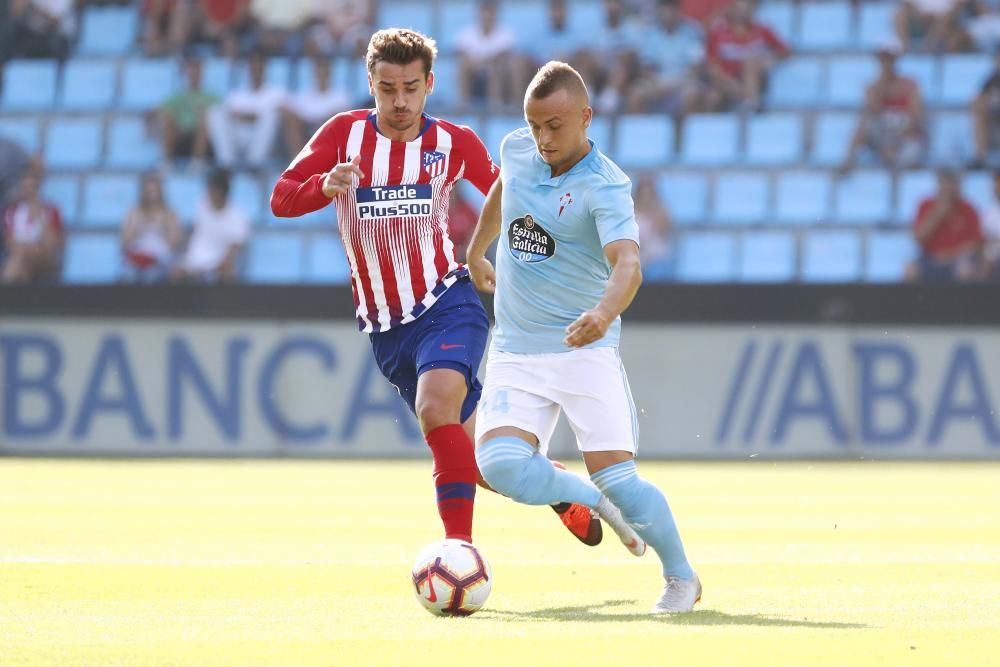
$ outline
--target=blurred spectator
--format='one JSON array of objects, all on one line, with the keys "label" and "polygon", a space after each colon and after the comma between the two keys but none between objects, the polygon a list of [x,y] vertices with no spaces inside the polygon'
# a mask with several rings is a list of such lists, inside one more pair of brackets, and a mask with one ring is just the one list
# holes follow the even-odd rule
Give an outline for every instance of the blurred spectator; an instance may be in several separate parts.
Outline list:
[{"label": "blurred spectator", "polygon": [[941,170],[938,174],[938,191],[934,196],[923,201],[920,205],[913,223],[913,235],[920,248],[920,256],[908,269],[908,279],[933,282],[967,281],[979,276],[984,237],[979,218],[974,208],[962,197],[957,173]]},{"label": "blurred spectator", "polygon": [[304,31],[311,23],[317,11],[317,0],[251,0],[250,9],[251,15],[256,24],[255,49],[271,55],[280,55],[294,57],[301,55],[304,45]]},{"label": "blurred spectator", "polygon": [[218,102],[218,98],[202,90],[202,64],[200,60],[191,58],[185,62],[187,85],[185,89],[174,94],[166,100],[159,110],[161,129],[162,152],[164,163],[169,166],[176,156],[191,156],[197,164],[204,164],[208,156],[208,137],[207,114],[210,108]]},{"label": "blurred spectator", "polygon": [[718,20],[723,18],[730,7],[733,0],[681,0],[681,8],[684,15],[697,21],[706,26],[710,27]]},{"label": "blurred spectator", "polygon": [[1000,0],[965,0],[964,21],[964,27],[975,47],[982,51],[989,52],[996,52],[1000,46]]},{"label": "blurred spectator", "polygon": [[176,214],[164,201],[162,181],[157,173],[147,173],[143,177],[139,204],[127,213],[122,226],[121,240],[125,264],[123,276],[126,281],[151,282],[163,280],[168,276],[181,241],[181,228]]},{"label": "blurred spectator", "polygon": [[984,278],[1000,282],[1000,171],[994,171],[992,175],[993,195],[994,199],[984,212],[982,219],[982,223],[985,240],[983,255],[983,267],[981,272]]},{"label": "blurred spectator", "polygon": [[566,0],[548,0],[548,21],[535,36],[526,49],[532,61],[529,78],[525,82],[525,88],[539,67],[550,60],[557,60],[569,63],[575,54],[586,42],[589,36],[577,30],[571,30],[568,23],[568,9]]},{"label": "blurred spectator", "polygon": [[657,0],[657,22],[643,34],[640,53],[641,67],[639,78],[629,91],[628,110],[633,113],[657,111],[682,116],[696,110],[703,105],[701,98],[705,91],[701,67],[705,53],[704,32],[696,21],[683,17],[680,11],[679,0]]},{"label": "blurred spectator", "polygon": [[880,65],[879,77],[867,87],[865,105],[840,172],[845,173],[853,167],[862,149],[868,149],[884,166],[894,169],[913,167],[919,164],[926,148],[926,136],[923,103],[918,85],[914,80],[900,74],[895,67],[900,50],[899,43],[891,42],[878,47],[877,55]]},{"label": "blurred spectator", "polygon": [[34,165],[40,168],[40,164],[29,156],[22,146],[9,138],[0,136],[0,208],[7,204],[9,200],[13,198],[23,178],[30,168]]},{"label": "blurred spectator", "polygon": [[240,43],[248,43],[252,40],[254,23],[250,15],[250,0],[199,0],[190,7],[190,30],[189,39],[196,43],[211,45],[214,51],[227,57],[237,58],[243,50]]},{"label": "blurred spectator", "polygon": [[974,123],[975,154],[974,166],[982,166],[989,161],[990,153],[1000,150],[1000,51],[995,56],[994,70],[982,87],[972,104],[972,112]]},{"label": "blurred spectator", "polygon": [[710,31],[708,42],[708,54],[710,78],[713,85],[709,100],[709,107],[715,110],[731,108],[738,105],[752,111],[760,109],[769,73],[776,61],[789,55],[790,49],[770,28],[756,21],[754,17],[755,6],[752,0],[734,0],[724,19],[717,22]]},{"label": "blurred spectator", "polygon": [[74,39],[77,28],[77,20],[75,10],[76,0],[9,0],[9,9],[10,33],[9,58],[52,58],[63,59],[68,55],[70,43]]},{"label": "blurred spectator", "polygon": [[279,126],[280,108],[285,98],[285,91],[265,83],[265,60],[261,54],[253,54],[249,60],[249,86],[231,91],[223,102],[210,109],[207,115],[208,129],[217,162],[228,169],[237,165],[238,153],[245,152],[247,164],[255,169],[262,169],[270,155]]},{"label": "blurred spectator", "polygon": [[230,177],[228,170],[215,170],[208,176],[206,196],[199,205],[195,216],[194,229],[185,254],[172,273],[175,280],[189,280],[235,282],[238,277],[238,266],[243,249],[250,235],[250,223],[244,212],[237,206],[229,201]]},{"label": "blurred spectator", "polygon": [[5,283],[42,283],[55,282],[60,275],[64,245],[64,228],[58,208],[52,203],[42,200],[40,195],[41,177],[30,170],[22,179],[17,199],[6,208],[4,215],[4,238],[6,250],[6,259],[0,277]]},{"label": "blurred spectator", "polygon": [[190,31],[191,19],[188,0],[144,0],[142,5],[143,23],[143,45],[146,56],[155,57],[182,53],[187,43]]},{"label": "blurred spectator", "polygon": [[448,213],[448,231],[449,237],[453,243],[456,261],[465,262],[467,248],[479,217],[479,212],[461,193],[458,183],[451,189]]},{"label": "blurred spectator", "polygon": [[672,220],[668,209],[659,196],[652,173],[647,172],[638,176],[633,195],[636,221],[639,229],[640,251],[644,277],[651,280],[670,280],[673,276],[673,249],[671,239]]},{"label": "blurred spectator", "polygon": [[319,6],[317,14],[318,23],[308,31],[306,49],[308,53],[330,57],[344,56],[351,57],[359,57],[364,55],[371,34],[374,30],[373,3],[368,0],[317,0]]},{"label": "blurred spectator", "polygon": [[335,114],[348,109],[351,101],[349,92],[346,88],[333,85],[330,59],[323,57],[313,59],[313,82],[311,86],[303,86],[299,93],[289,96],[282,109],[285,139],[290,155],[295,156],[305,144],[308,137]]},{"label": "blurred spectator", "polygon": [[479,22],[461,29],[457,37],[457,48],[460,63],[459,80],[459,94],[461,106],[467,107],[471,104],[483,104],[492,109],[511,105],[517,102],[514,90],[514,73],[516,66],[514,52],[516,41],[514,33],[497,22],[497,0],[481,0],[479,4]]},{"label": "blurred spectator", "polygon": [[641,30],[637,20],[627,13],[624,0],[604,0],[605,21],[601,29],[592,34],[575,57],[578,71],[595,94],[595,106],[601,113],[611,113],[617,111],[627,90],[638,75],[639,67],[638,50],[641,44],[640,34]]},{"label": "blurred spectator", "polygon": [[962,27],[959,13],[963,4],[962,0],[902,0],[898,5],[895,16],[895,24],[896,34],[904,51],[953,52],[967,50],[970,44],[969,36]]}]

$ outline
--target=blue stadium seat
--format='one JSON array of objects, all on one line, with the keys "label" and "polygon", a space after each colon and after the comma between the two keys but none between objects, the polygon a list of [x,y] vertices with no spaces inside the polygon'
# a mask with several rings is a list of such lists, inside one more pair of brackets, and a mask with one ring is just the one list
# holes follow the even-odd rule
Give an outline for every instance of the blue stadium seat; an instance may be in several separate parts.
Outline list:
[{"label": "blue stadium seat", "polygon": [[49,121],[46,130],[44,157],[46,166],[53,169],[89,169],[97,166],[100,160],[102,149],[102,130],[100,121],[94,118],[57,118]]},{"label": "blue stadium seat", "polygon": [[5,110],[48,110],[55,104],[58,68],[55,60],[11,60],[6,65],[4,70],[2,96],[0,106]]},{"label": "blue stadium seat", "polygon": [[707,216],[708,194],[708,183],[706,175],[700,172],[669,172],[661,176],[658,180],[658,190],[661,198],[670,212],[673,220],[679,224],[696,224],[705,223]]},{"label": "blue stadium seat", "polygon": [[64,174],[58,175],[47,175],[42,182],[42,197],[56,205],[66,225],[72,225],[76,223],[79,212],[79,201],[80,185],[78,177]]},{"label": "blue stadium seat", "polygon": [[293,283],[302,281],[304,274],[304,244],[302,236],[296,233],[282,232],[284,233],[267,233],[255,235],[250,241],[246,269],[246,277],[250,282],[265,283]]},{"label": "blue stadium seat", "polygon": [[739,172],[741,173],[723,173],[716,178],[714,193],[713,218],[716,223],[725,224],[750,224],[764,222],[769,211],[770,197],[768,177],[761,173]]},{"label": "blue stadium seat", "polygon": [[993,69],[991,58],[986,55],[974,54],[950,54],[943,56],[941,79],[942,83],[940,100],[942,104],[967,106],[972,101]]},{"label": "blue stadium seat", "polygon": [[794,280],[796,273],[796,256],[795,237],[787,232],[769,231],[765,232],[749,232],[744,234],[738,272],[738,279],[745,282],[777,282]]},{"label": "blue stadium seat", "polygon": [[760,22],[769,27],[787,43],[792,44],[796,43],[797,38],[796,27],[796,16],[795,5],[790,2],[766,2],[761,4],[756,14],[756,19]]},{"label": "blue stadium seat", "polygon": [[487,119],[485,133],[481,137],[496,162],[499,163],[500,159],[500,146],[503,139],[510,132],[526,125],[523,117],[519,116],[489,116]]},{"label": "blue stadium seat", "polygon": [[671,120],[663,114],[649,114],[647,115],[626,115],[620,116],[617,123],[614,153],[615,160],[624,168],[629,169],[651,168],[663,165],[669,160],[672,153],[674,129]]},{"label": "blue stadium seat", "polygon": [[405,0],[382,0],[378,5],[375,29],[394,27],[409,28],[431,36],[436,33],[435,14],[432,6],[428,6],[428,3],[416,3]]},{"label": "blue stadium seat", "polygon": [[904,276],[906,265],[917,256],[916,245],[911,235],[907,232],[879,232],[869,235],[868,242],[864,276],[865,280],[876,282],[900,282]]},{"label": "blue stadium seat", "polygon": [[832,184],[830,176],[826,172],[802,171],[785,171],[778,176],[776,188],[776,201],[774,211],[774,221],[781,224],[821,224],[829,220],[832,200]]},{"label": "blue stadium seat", "polygon": [[718,231],[710,232],[690,232],[681,237],[677,275],[679,279],[686,282],[726,282],[734,279],[736,270],[736,245],[732,234]]},{"label": "blue stadium seat", "polygon": [[818,115],[814,120],[812,146],[812,163],[824,166],[835,166],[841,164],[846,157],[850,142],[858,122],[858,115],[854,113],[836,112],[829,112]]},{"label": "blue stadium seat", "polygon": [[161,151],[160,144],[148,135],[145,121],[139,116],[114,116],[108,124],[108,149],[106,163],[109,167],[125,169],[145,170],[156,166],[161,157]]},{"label": "blue stadium seat", "polygon": [[168,174],[164,182],[164,193],[166,201],[174,210],[183,224],[192,224],[198,205],[203,199],[205,190],[204,179],[190,174]]},{"label": "blue stadium seat", "polygon": [[877,2],[871,1],[860,3],[859,8],[857,41],[858,47],[867,51],[872,51],[881,44],[895,37],[894,22],[894,15],[896,8],[896,2]]},{"label": "blue stadium seat", "polygon": [[117,66],[112,60],[88,60],[74,59],[67,62],[63,72],[60,104],[63,109],[92,111],[109,109],[112,105],[117,91]]},{"label": "blue stadium seat", "polygon": [[852,7],[846,0],[829,0],[825,2],[806,2],[801,5],[801,24],[797,44],[799,48],[806,50],[821,50],[826,51],[843,50],[851,47],[853,42]]},{"label": "blue stadium seat", "polygon": [[727,114],[695,114],[688,117],[684,125],[682,161],[692,165],[724,165],[736,161],[738,153],[739,133],[739,125],[737,116]]},{"label": "blue stadium seat", "polygon": [[69,236],[66,246],[63,269],[63,281],[73,284],[114,283],[119,277],[122,262],[119,237],[117,233],[85,234],[77,233]]},{"label": "blue stadium seat", "polygon": [[[459,87],[459,67],[457,58],[452,56],[441,56],[435,59],[433,70],[435,78],[434,90],[428,99],[428,107],[433,108],[440,108],[447,109],[456,105],[458,101]],[[444,116],[449,120],[450,116]]]},{"label": "blue stadium seat", "polygon": [[[258,224],[264,205],[264,193],[259,179],[246,173],[239,173],[234,176],[231,183],[230,200],[238,205],[248,217],[252,224]],[[268,190],[268,199],[271,194]]]},{"label": "blue stadium seat", "polygon": [[478,22],[478,4],[464,0],[445,0],[440,2],[441,12],[441,20],[440,24],[446,28],[440,34],[441,39],[438,43],[439,48],[443,54],[453,54],[456,50],[458,37],[465,27]]},{"label": "blue stadium seat", "polygon": [[128,211],[138,203],[140,191],[139,177],[134,174],[116,174],[101,173],[91,175],[86,179],[83,196],[83,211],[81,225],[119,227]]},{"label": "blue stadium seat", "polygon": [[[292,70],[291,61],[285,57],[270,57],[266,60],[265,71],[265,84],[284,90],[289,90],[291,86]],[[249,67],[245,61],[239,63],[236,68],[236,88],[241,88],[249,86]]]},{"label": "blue stadium seat", "polygon": [[605,11],[601,0],[575,0],[572,4],[572,10],[568,12],[567,23],[570,31],[576,34],[591,34],[605,24]]},{"label": "blue stadium seat", "polygon": [[825,64],[822,59],[809,57],[794,57],[780,63],[772,70],[768,86],[768,98],[769,106],[777,108],[813,108],[821,102],[824,88]]},{"label": "blue stadium seat", "polygon": [[835,221],[842,224],[871,224],[889,221],[892,217],[892,186],[890,174],[883,170],[856,170],[838,182],[835,195]]},{"label": "blue stadium seat", "polygon": [[[313,58],[300,58],[293,69],[294,83],[294,91],[310,91],[315,89]],[[346,57],[338,57],[332,61],[332,84],[334,88],[351,89],[352,83],[351,79],[352,75],[353,60]],[[437,66],[438,60],[434,60]]]},{"label": "blue stadium seat", "polygon": [[[611,122],[607,116],[597,116],[592,118],[591,124],[587,131],[588,138],[593,141],[595,146],[607,155],[612,156],[609,152],[612,146],[611,141]],[[672,124],[672,119],[667,120]]]},{"label": "blue stadium seat", "polygon": [[498,22],[514,31],[518,41],[518,45],[521,50],[528,50],[536,44],[539,37],[548,23],[548,11],[546,2],[527,0],[510,0],[500,3],[498,15]]},{"label": "blue stadium seat", "polygon": [[861,252],[859,239],[856,233],[841,231],[810,232],[805,238],[803,247],[801,277],[808,282],[849,282],[859,280],[861,272]]},{"label": "blue stadium seat", "polygon": [[965,164],[974,154],[973,125],[969,112],[961,111],[959,112],[939,112],[934,115],[931,121],[931,162],[938,165],[952,167],[958,167]]},{"label": "blue stadium seat", "polygon": [[937,188],[936,175],[930,171],[915,171],[903,173],[897,181],[897,193],[895,211],[895,218],[897,222],[908,225],[912,223],[916,214],[919,205],[922,200],[933,195]]},{"label": "blue stadium seat", "polygon": [[316,283],[343,284],[349,283],[351,274],[350,268],[341,239],[335,234],[326,234],[322,235],[313,235],[309,240],[306,251],[307,255],[304,279],[308,282]]},{"label": "blue stadium seat", "polygon": [[137,9],[133,7],[89,7],[84,10],[77,52],[83,55],[124,55],[135,44],[137,29]]},{"label": "blue stadium seat", "polygon": [[962,187],[963,195],[977,210],[982,215],[985,210],[997,202],[994,192],[992,174],[985,172],[966,172],[962,181]]},{"label": "blue stadium seat", "polygon": [[41,126],[38,118],[33,116],[24,117],[0,117],[0,136],[7,138],[17,143],[28,153],[37,153],[41,145]]},{"label": "blue stadium seat", "polygon": [[864,101],[866,88],[878,75],[878,65],[875,58],[868,56],[838,56],[831,58],[828,64],[827,101],[830,106],[856,108],[861,107]]},{"label": "blue stadium seat", "polygon": [[179,77],[177,63],[168,59],[128,59],[122,67],[120,108],[132,111],[143,111],[156,108],[172,94],[177,85]]},{"label": "blue stadium seat", "polygon": [[939,97],[938,74],[938,60],[935,56],[917,55],[910,54],[899,59],[897,67],[900,73],[915,80],[920,89],[923,101],[929,105],[937,104]]},{"label": "blue stadium seat", "polygon": [[203,60],[202,79],[202,86],[203,90],[221,98],[225,97],[232,87],[232,63],[228,58],[214,57]]},{"label": "blue stadium seat", "polygon": [[357,103],[361,103],[362,107],[374,106],[362,102],[372,99],[367,78],[368,72],[365,62],[361,61],[357,61],[353,67],[351,93],[351,98]]},{"label": "blue stadium seat", "polygon": [[752,165],[765,165],[772,166],[800,162],[803,152],[803,131],[801,115],[794,113],[773,113],[754,116],[749,120],[747,128],[747,144],[746,161]]}]

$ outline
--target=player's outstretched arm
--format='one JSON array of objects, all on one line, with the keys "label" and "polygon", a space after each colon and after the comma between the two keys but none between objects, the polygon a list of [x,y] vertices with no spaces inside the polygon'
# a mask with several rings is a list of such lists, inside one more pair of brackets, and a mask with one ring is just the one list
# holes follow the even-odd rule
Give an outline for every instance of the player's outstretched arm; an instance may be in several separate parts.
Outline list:
[{"label": "player's outstretched arm", "polygon": [[358,164],[360,159],[357,155],[350,161],[338,164],[341,157],[334,128],[335,119],[330,121],[318,131],[282,175],[274,187],[270,202],[273,214],[278,217],[295,217],[318,210],[328,205],[333,197],[340,192],[349,181],[353,187],[355,177],[360,179],[364,177]]},{"label": "player's outstretched arm", "polygon": [[611,324],[630,305],[642,282],[639,248],[636,242],[628,239],[611,242],[603,248],[612,268],[604,296],[596,307],[584,313],[567,327],[564,342],[571,347],[582,347],[598,340],[604,336]]},{"label": "player's outstretched arm", "polygon": [[495,293],[496,277],[495,270],[491,262],[485,256],[487,250],[500,233],[501,223],[501,211],[502,181],[498,178],[494,183],[487,194],[477,225],[473,232],[467,252],[467,262],[472,280],[478,290],[487,293]]}]

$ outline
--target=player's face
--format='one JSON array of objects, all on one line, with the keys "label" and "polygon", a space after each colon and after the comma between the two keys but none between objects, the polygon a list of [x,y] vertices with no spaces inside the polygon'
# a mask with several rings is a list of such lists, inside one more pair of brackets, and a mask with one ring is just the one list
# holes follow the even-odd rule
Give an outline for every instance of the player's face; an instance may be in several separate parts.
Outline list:
[{"label": "player's face", "polygon": [[576,163],[586,152],[588,145],[586,135],[592,116],[592,110],[580,96],[571,93],[565,89],[560,89],[543,99],[527,98],[525,104],[525,117],[534,138],[537,150],[542,159],[553,168],[553,176],[563,172]]},{"label": "player's face", "polygon": [[394,64],[381,61],[377,62],[373,73],[369,73],[370,92],[375,99],[379,125],[383,131],[390,130],[394,133],[405,134],[414,131],[419,132],[419,125],[427,97],[433,90],[433,72],[425,74],[422,59],[404,65]]}]

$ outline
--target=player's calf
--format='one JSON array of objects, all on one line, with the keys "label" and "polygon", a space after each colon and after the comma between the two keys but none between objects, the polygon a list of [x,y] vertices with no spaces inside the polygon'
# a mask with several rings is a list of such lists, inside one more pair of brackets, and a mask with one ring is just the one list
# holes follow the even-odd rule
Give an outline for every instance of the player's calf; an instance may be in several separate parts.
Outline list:
[{"label": "player's calf", "polygon": [[563,502],[578,503],[595,508],[602,494],[588,481],[568,471],[556,468],[549,459],[539,453],[536,448],[524,440],[513,436],[500,436],[482,442],[476,450],[476,459],[482,476],[492,488],[518,502],[533,505],[542,505]]}]

